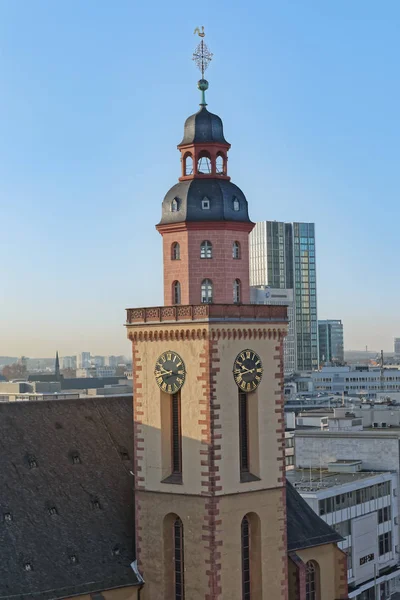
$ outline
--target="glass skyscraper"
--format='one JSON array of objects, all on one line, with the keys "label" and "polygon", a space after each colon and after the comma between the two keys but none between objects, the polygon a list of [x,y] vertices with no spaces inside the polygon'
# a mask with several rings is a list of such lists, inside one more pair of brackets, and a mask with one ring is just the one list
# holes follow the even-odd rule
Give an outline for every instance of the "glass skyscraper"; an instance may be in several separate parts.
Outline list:
[{"label": "glass skyscraper", "polygon": [[273,288],[280,288],[293,289],[295,314],[295,326],[297,371],[306,371],[317,369],[319,364],[318,343],[315,246],[315,227],[313,223],[287,223],[272,221],[264,221],[257,224],[250,235],[250,285],[255,286],[267,285]]},{"label": "glass skyscraper", "polygon": [[341,320],[318,320],[319,340],[319,356],[321,365],[328,363],[339,366],[344,364],[344,350],[343,325]]}]

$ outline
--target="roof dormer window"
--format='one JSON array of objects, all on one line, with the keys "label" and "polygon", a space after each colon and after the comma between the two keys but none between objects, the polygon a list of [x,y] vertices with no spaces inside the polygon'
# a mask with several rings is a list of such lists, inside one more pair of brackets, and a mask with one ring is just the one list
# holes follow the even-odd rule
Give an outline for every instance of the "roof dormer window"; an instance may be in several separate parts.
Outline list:
[{"label": "roof dormer window", "polygon": [[101,506],[99,500],[96,498],[95,498],[91,500],[92,509],[95,510],[101,510]]},{"label": "roof dormer window", "polygon": [[205,196],[202,200],[202,209],[205,210],[210,210],[210,204],[211,206],[210,200],[206,197]]},{"label": "roof dormer window", "polygon": [[239,200],[235,197],[233,199],[232,206],[234,211],[239,211],[240,209],[240,204]]},{"label": "roof dormer window", "polygon": [[28,459],[29,468],[32,469],[34,469],[38,467],[38,464],[36,458],[33,456],[29,456]]},{"label": "roof dormer window", "polygon": [[179,210],[179,199],[175,197],[172,201],[171,204],[171,212],[178,212]]}]

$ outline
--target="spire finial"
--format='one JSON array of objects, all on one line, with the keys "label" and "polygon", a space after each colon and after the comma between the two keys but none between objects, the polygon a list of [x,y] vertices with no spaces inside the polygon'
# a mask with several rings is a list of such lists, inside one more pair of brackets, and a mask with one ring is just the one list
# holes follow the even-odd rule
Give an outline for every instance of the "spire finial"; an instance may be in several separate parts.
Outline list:
[{"label": "spire finial", "polygon": [[202,94],[201,101],[201,106],[206,106],[207,104],[205,100],[205,92],[208,88],[208,81],[204,77],[205,72],[209,65],[212,59],[213,55],[210,51],[203,38],[205,37],[204,26],[202,26],[201,29],[198,27],[194,30],[194,34],[197,33],[201,40],[197,46],[193,55],[193,59],[201,72],[201,78],[198,83],[198,87]]},{"label": "spire finial", "polygon": [[55,367],[55,371],[56,381],[59,381],[60,377],[60,372],[59,355],[57,350],[56,352]]}]

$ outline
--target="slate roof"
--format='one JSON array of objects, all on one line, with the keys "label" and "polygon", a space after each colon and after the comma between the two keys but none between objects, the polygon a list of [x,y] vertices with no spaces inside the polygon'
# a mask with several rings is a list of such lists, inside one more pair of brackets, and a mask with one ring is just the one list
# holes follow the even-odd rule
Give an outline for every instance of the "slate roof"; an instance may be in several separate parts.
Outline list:
[{"label": "slate roof", "polygon": [[133,439],[132,399],[128,397],[108,398],[10,403],[0,403],[0,597],[24,600],[51,600],[113,588],[133,585],[139,582],[129,564],[134,560],[134,511],[131,466]]},{"label": "slate roof", "polygon": [[226,145],[230,144],[224,138],[222,119],[218,116],[208,111],[204,105],[200,110],[186,119],[184,129],[184,136],[179,146],[195,143],[217,143]]},{"label": "slate roof", "polygon": [[[248,203],[244,194],[239,187],[230,181],[216,178],[197,178],[180,182],[172,187],[165,196],[162,205],[162,216],[160,224],[177,223],[181,222],[220,221],[251,222],[248,213]],[[202,210],[202,201],[205,197],[210,200],[210,210]],[[171,211],[171,204],[175,197],[178,202],[178,208],[176,212]],[[239,210],[235,211],[232,206],[235,198],[239,201]]]},{"label": "slate roof", "polygon": [[288,552],[299,550],[324,544],[341,542],[343,538],[314,512],[289,481],[287,481],[286,486],[287,522],[287,548]]},{"label": "slate roof", "polygon": [[[133,447],[132,397],[96,397],[84,399],[0,403],[0,599],[27,600],[53,600],[141,583],[130,566],[135,557],[134,540],[134,515],[132,467]],[[340,541],[341,537],[316,515],[291,484],[287,481],[287,530],[289,551]]]}]

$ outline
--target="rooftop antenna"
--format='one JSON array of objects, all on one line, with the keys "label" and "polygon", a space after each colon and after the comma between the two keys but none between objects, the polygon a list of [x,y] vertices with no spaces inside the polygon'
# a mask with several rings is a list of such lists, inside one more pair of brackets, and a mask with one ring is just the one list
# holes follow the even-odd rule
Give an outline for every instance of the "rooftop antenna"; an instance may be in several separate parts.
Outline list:
[{"label": "rooftop antenna", "polygon": [[195,62],[201,73],[201,78],[198,82],[198,88],[201,92],[201,101],[200,106],[205,107],[207,104],[205,98],[205,93],[209,86],[208,81],[204,78],[205,72],[209,65],[212,59],[213,55],[204,41],[205,34],[204,30],[204,26],[201,26],[201,31],[199,27],[195,27],[194,34],[198,35],[201,39],[194,52],[192,58]]}]

